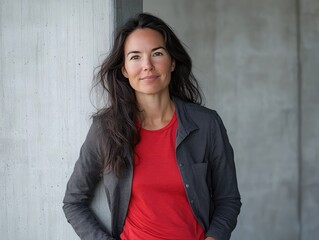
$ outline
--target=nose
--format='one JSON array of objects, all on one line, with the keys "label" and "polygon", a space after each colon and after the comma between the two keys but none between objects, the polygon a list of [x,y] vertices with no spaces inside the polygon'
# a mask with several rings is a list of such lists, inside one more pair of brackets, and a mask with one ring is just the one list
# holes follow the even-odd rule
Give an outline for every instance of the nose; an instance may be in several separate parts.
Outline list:
[{"label": "nose", "polygon": [[153,65],[152,61],[150,57],[145,57],[143,63],[143,69],[144,71],[148,71],[153,69]]}]

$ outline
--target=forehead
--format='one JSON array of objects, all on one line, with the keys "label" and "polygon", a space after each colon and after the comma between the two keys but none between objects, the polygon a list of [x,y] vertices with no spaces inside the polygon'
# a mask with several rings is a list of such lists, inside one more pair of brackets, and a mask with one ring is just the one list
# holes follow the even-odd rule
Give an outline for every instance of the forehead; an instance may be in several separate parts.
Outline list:
[{"label": "forehead", "polygon": [[125,52],[133,50],[137,50],[137,51],[150,48],[161,47],[165,47],[164,39],[162,35],[158,31],[148,28],[143,28],[141,29],[137,29],[132,32],[127,38],[125,42],[124,47]]}]

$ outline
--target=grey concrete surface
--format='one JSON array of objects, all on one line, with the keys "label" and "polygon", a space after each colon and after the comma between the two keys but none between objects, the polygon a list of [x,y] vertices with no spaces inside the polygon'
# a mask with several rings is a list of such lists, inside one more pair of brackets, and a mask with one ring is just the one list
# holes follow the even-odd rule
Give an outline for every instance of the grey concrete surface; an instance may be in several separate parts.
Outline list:
[{"label": "grey concrete surface", "polygon": [[302,0],[300,6],[300,32],[301,39],[300,54],[302,75],[301,88],[301,129],[302,143],[301,188],[302,197],[301,202],[302,232],[302,240],[310,240],[318,238],[319,234],[319,147],[319,62],[319,1],[313,0]]},{"label": "grey concrete surface", "polygon": [[116,0],[114,1],[115,13],[115,21],[117,25],[118,26],[122,26],[128,18],[132,17],[133,16],[137,13],[142,12],[142,10],[143,0]]},{"label": "grey concrete surface", "polygon": [[171,25],[186,45],[194,61],[194,71],[201,84],[207,100],[206,105],[217,110],[225,122],[235,152],[238,177],[243,203],[242,211],[237,227],[232,236],[233,240],[263,240],[267,239],[280,240],[295,240],[316,239],[319,231],[319,200],[318,171],[319,163],[318,144],[319,140],[318,111],[319,74],[318,1],[314,0],[251,1],[225,0],[214,1],[204,0],[197,1],[185,0],[165,1],[146,0],[144,4],[144,11],[153,13],[161,17]]},{"label": "grey concrete surface", "polygon": [[[0,231],[2,240],[69,240],[78,238],[64,216],[62,209],[62,201],[67,181],[71,173],[90,124],[90,115],[94,111],[89,98],[94,67],[99,66],[99,59],[108,51],[114,17],[113,1],[96,0],[92,1],[53,1],[31,0],[29,1],[0,1],[0,128]],[[93,207],[98,210],[108,207],[96,201]]]}]

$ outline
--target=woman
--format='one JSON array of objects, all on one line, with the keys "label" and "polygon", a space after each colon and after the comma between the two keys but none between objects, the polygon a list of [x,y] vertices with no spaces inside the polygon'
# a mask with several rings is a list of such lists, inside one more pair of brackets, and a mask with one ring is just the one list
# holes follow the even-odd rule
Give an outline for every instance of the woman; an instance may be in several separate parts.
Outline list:
[{"label": "woman", "polygon": [[[98,112],[93,118],[93,122],[82,148],[66,190],[63,209],[67,218],[81,239],[98,240],[102,239],[143,240],[167,239],[212,240],[229,240],[232,231],[235,227],[241,204],[237,183],[232,149],[221,119],[216,112],[201,106],[201,97],[196,80],[191,71],[192,67],[191,60],[181,43],[171,29],[160,19],[148,14],[142,13],[127,22],[117,33],[113,47],[109,55],[102,65],[97,79],[109,96],[109,105]],[[95,218],[89,207],[96,185],[102,176],[111,213],[112,233],[106,233]]]}]

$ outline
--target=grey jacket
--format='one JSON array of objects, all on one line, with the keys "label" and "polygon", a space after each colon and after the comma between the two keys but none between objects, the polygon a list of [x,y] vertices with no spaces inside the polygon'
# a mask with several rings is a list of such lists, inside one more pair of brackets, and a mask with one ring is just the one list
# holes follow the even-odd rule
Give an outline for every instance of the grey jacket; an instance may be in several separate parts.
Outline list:
[{"label": "grey jacket", "polygon": [[[232,148],[230,144],[222,121],[216,112],[199,105],[185,102],[179,99],[174,98],[178,121],[178,127],[176,139],[176,154],[177,162],[184,184],[189,203],[195,216],[204,229],[207,236],[213,236],[219,240],[228,240],[237,223],[237,219],[241,206],[240,195],[238,189]],[[122,231],[130,199],[133,170],[133,160],[129,152],[125,153],[131,158],[131,163],[125,176],[119,179],[112,173],[103,176],[103,180],[111,214],[111,233],[106,233],[98,222],[89,207],[96,186],[100,179],[99,175],[101,167],[99,155],[99,142],[98,133],[100,125],[100,121],[94,121],[81,148],[80,154],[68,183],[63,203],[63,209],[67,219],[82,240],[105,240],[118,239]]]}]

